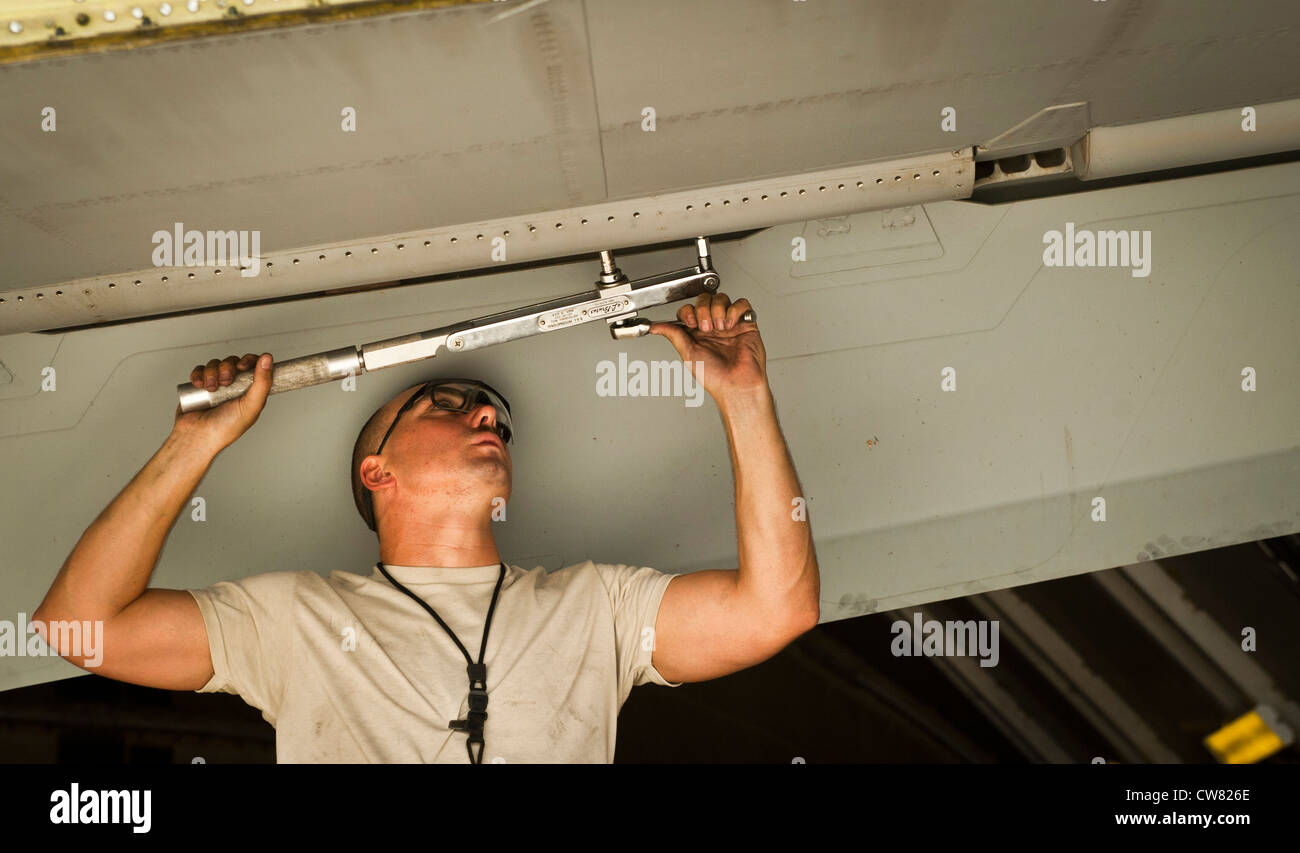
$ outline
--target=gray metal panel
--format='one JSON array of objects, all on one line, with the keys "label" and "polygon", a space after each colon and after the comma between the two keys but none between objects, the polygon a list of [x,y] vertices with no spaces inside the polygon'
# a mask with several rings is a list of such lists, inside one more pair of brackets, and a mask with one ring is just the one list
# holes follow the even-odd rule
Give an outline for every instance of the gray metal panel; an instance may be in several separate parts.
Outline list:
[{"label": "gray metal panel", "polygon": [[[150,316],[220,304],[231,305],[277,296],[313,293],[494,266],[504,267],[562,256],[592,256],[612,246],[654,244],[755,228],[817,216],[844,215],[861,209],[969,197],[973,187],[973,157],[970,148],[930,156],[656,196],[550,212],[546,217],[529,216],[396,234],[259,255],[251,234],[240,234],[238,253],[249,252],[247,258],[205,266],[163,266],[101,276],[0,295],[0,334],[60,329],[101,322]],[[185,223],[160,230],[204,234]],[[188,238],[171,240],[175,247],[188,242]]]},{"label": "gray metal panel", "polygon": [[[869,223],[874,229],[925,228],[913,239],[862,237],[834,226],[810,245],[815,257],[839,256],[818,278],[791,271],[789,238],[819,226],[792,226],[713,246],[725,293],[749,298],[759,315],[782,426],[807,495],[822,573],[822,619],[828,621],[1300,530],[1299,351],[1294,331],[1300,303],[1293,270],[1300,268],[1300,163],[1010,204],[998,209],[947,201]],[[507,561],[553,568],[587,558],[635,563],[672,571],[736,566],[728,445],[712,402],[691,408],[683,398],[602,398],[594,394],[600,360],[676,358],[662,339],[612,342],[603,328],[587,327],[361,377],[354,393],[336,383],[273,397],[255,428],[219,457],[196,492],[207,500],[207,521],[178,520],[152,582],[175,589],[284,568],[365,571],[376,557],[375,541],[354,512],[346,469],[357,429],[378,403],[429,374],[479,375],[511,397],[519,429],[513,497],[497,541]],[[50,335],[25,333],[0,337],[0,360],[15,379],[0,387],[0,599],[11,613],[34,609],[83,530],[160,445],[171,426],[175,384],[208,357],[259,350],[290,357],[440,325],[588,286],[598,267],[583,263]],[[1043,232],[1070,220],[1082,227],[1152,229],[1153,274],[1135,279],[1126,269],[1042,267]],[[60,660],[0,657],[0,688],[80,673]],[[631,278],[678,268],[690,260],[680,248],[618,258]],[[43,366],[57,367],[57,391],[39,391]],[[1258,391],[1240,391],[1242,366],[1258,371]],[[957,369],[957,392],[940,392],[940,370]],[[1105,523],[1088,518],[1095,496],[1108,500]]]},{"label": "gray metal panel", "polygon": [[[1,272],[0,287],[52,282],[150,265],[151,233],[176,221],[208,228],[261,229],[269,252],[601,199],[604,189],[581,2],[566,0],[489,24],[500,8],[489,4],[237,35],[113,53],[0,67],[0,105],[33,120],[0,126],[0,149],[23,154],[0,162],[10,215],[41,230],[35,242],[11,243],[7,224],[2,251],[18,261]],[[44,105],[56,105],[59,129],[43,134],[38,119]],[[341,110],[349,105],[357,110],[357,133],[343,132]]]},{"label": "gray metal panel", "polygon": [[[1300,6],[1279,0],[1242,7],[1205,0],[1175,3],[887,2],[598,2],[551,0],[497,20],[503,5],[492,3],[226,36],[104,54],[0,66],[0,151],[0,255],[0,292],[134,270],[150,264],[151,234],[178,221],[200,229],[262,230],[264,250],[273,252],[697,187],[967,147],[993,138],[1050,105],[1087,101],[1094,123],[1115,124],[1296,97],[1300,88],[1294,69]],[[957,132],[942,132],[938,112],[946,105],[958,109]],[[40,110],[57,106],[58,132],[40,131]],[[340,109],[358,110],[358,133],[340,131]],[[657,131],[641,131],[641,109],[657,109]],[[213,288],[210,304],[224,304],[221,288]]]}]

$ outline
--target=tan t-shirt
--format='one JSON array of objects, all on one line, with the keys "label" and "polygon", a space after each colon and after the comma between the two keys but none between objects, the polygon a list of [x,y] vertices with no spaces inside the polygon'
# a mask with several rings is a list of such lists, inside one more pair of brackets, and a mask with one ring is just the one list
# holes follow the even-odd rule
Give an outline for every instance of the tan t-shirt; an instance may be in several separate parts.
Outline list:
[{"label": "tan t-shirt", "polygon": [[[449,720],[467,718],[469,680],[464,655],[432,616],[383,577],[377,565],[368,576],[334,570],[327,579],[309,570],[263,574],[190,591],[200,606],[209,640],[214,676],[198,692],[238,693],[276,728],[277,762],[469,763],[466,733],[449,728]],[[587,561],[548,574],[541,566],[529,571],[508,564],[489,631],[486,655],[488,701],[483,763],[610,763],[614,756],[617,714],[634,686],[650,682],[675,688],[652,665],[653,631],[661,598],[673,576],[650,568]],[[483,626],[501,567],[493,565],[469,568],[385,566],[395,579],[430,605],[478,662]]]}]

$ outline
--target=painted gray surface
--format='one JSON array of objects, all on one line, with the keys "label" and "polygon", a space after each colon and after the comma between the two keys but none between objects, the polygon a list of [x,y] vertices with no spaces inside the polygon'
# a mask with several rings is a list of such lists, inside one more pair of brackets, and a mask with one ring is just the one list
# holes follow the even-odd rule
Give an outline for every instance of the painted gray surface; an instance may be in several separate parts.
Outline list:
[{"label": "painted gray surface", "polygon": [[[126,319],[140,319],[216,305],[231,307],[275,296],[312,294],[493,267],[498,269],[563,257],[599,257],[599,252],[614,247],[654,245],[659,248],[705,235],[732,234],[784,223],[971,196],[975,166],[971,148],[905,159],[613,202],[549,212],[343,242],[262,255],[262,262],[237,272],[229,262],[203,266],[150,268],[64,283],[55,287],[35,287],[0,298],[0,334],[67,329]],[[243,251],[253,252],[251,233],[236,235],[249,244]],[[173,245],[187,243],[191,238],[174,239]]]},{"label": "painted gray surface", "polygon": [[[1300,36],[1300,6],[1281,0],[1234,5],[1208,0],[1090,3],[819,0],[815,2],[660,2],[551,0],[491,24],[503,6],[489,3],[0,67],[0,256],[0,293],[149,266],[152,233],[179,221],[200,229],[260,229],[268,252],[706,186],[960,148],[989,142],[1051,105],[1087,102],[1093,125],[1121,124],[1300,96],[1294,60]],[[946,105],[958,110],[957,132],[941,132],[938,113]],[[58,132],[40,132],[41,108],[58,108]],[[358,133],[340,132],[340,110],[357,109]],[[657,131],[641,131],[642,109],[657,110]]]},{"label": "painted gray surface", "polygon": [[[990,207],[953,201],[768,230],[715,248],[725,293],[749,298],[759,313],[780,419],[806,492],[822,570],[822,620],[835,620],[1300,530],[1300,345],[1293,331],[1300,312],[1300,163]],[[631,359],[674,359],[670,344],[659,338],[614,343],[603,328],[585,328],[364,376],[353,393],[336,383],[272,397],[257,426],[218,458],[197,491],[207,502],[207,521],[178,520],[161,555],[153,585],[180,589],[280,569],[367,571],[378,550],[350,501],[347,464],[355,433],[372,409],[397,390],[438,372],[481,376],[510,396],[518,425],[514,496],[497,538],[504,557],[514,564],[555,568],[588,558],[677,571],[736,565],[732,480],[725,437],[712,401],[693,409],[680,398],[601,398],[594,395],[597,363],[626,351]],[[265,350],[284,358],[439,325],[588,285],[596,267],[577,264],[51,335],[0,336],[0,360],[14,380],[0,386],[0,596],[7,619],[35,608],[82,531],[155,451],[171,427],[175,386],[194,364],[213,356]],[[1136,279],[1126,269],[1044,268],[1042,234],[1069,221],[1081,228],[1151,229],[1152,274]],[[0,658],[0,687],[9,688],[82,672],[59,659]],[[683,250],[620,256],[631,277],[683,266]],[[809,268],[791,265],[790,237],[809,237]],[[57,367],[57,392],[38,391],[46,365]],[[1239,390],[1244,366],[1258,371],[1258,391]],[[940,371],[957,370],[957,391],[940,392]],[[1107,521],[1090,521],[1090,501],[1107,500]]]}]

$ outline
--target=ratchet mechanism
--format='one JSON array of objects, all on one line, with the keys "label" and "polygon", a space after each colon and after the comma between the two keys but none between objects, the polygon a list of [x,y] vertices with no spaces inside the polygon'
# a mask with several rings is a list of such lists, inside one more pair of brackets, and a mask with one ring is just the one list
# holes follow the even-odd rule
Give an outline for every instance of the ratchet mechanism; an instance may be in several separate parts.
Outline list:
[{"label": "ratchet mechanism", "polygon": [[[593,290],[490,315],[431,330],[297,358],[273,364],[271,394],[298,389],[433,357],[441,350],[459,353],[604,319],[614,340],[648,335],[652,321],[636,316],[640,310],[716,291],[721,281],[711,262],[707,237],[696,238],[698,263],[693,267],[631,281],[615,265],[611,251],[601,251],[601,272]],[[210,391],[183,382],[177,388],[182,413],[211,408],[245,393],[252,383],[254,371],[238,372],[229,385]],[[744,323],[757,321],[752,309],[741,316]]]}]

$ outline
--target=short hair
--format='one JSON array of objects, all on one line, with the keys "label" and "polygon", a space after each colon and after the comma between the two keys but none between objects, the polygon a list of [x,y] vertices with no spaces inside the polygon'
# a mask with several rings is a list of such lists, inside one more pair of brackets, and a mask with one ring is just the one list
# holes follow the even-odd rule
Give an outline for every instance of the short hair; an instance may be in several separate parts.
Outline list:
[{"label": "short hair", "polygon": [[351,483],[354,500],[358,512],[370,530],[377,533],[377,519],[371,514],[370,509],[373,505],[373,498],[369,503],[364,499],[368,488],[363,484],[359,471],[359,466],[366,457],[373,454],[389,425],[379,416],[392,401],[390,399],[380,406],[369,418],[360,431],[353,447],[351,469]]}]

